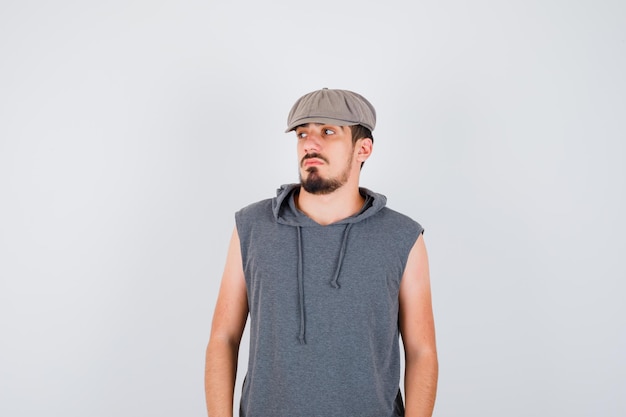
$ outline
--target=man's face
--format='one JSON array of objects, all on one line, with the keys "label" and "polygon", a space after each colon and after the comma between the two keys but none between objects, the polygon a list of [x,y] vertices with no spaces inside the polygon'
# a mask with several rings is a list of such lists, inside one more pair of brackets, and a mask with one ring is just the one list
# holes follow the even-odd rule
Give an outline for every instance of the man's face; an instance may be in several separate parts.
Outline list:
[{"label": "man's face", "polygon": [[342,127],[324,124],[310,123],[296,128],[296,133],[298,140],[297,148],[298,152],[300,180],[302,187],[308,192],[314,194],[329,194],[344,185],[350,177],[352,169],[355,150],[351,137],[351,128],[346,126]]}]

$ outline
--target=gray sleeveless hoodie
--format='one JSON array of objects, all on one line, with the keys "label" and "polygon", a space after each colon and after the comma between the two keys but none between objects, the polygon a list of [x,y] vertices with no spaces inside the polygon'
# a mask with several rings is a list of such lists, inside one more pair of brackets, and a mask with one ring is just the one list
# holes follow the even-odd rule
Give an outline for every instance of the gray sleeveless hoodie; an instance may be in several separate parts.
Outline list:
[{"label": "gray sleeveless hoodie", "polygon": [[320,225],[295,208],[294,196],[300,185],[292,184],[280,187],[275,198],[257,202],[238,211],[235,216],[241,247],[250,315],[250,346],[248,370],[243,386],[240,410],[240,417],[392,417],[405,415],[399,388],[400,368],[398,317],[398,296],[400,282],[410,250],[423,229],[419,224],[407,217],[386,207],[386,197],[363,188],[359,189],[366,200],[361,212],[325,227]]}]

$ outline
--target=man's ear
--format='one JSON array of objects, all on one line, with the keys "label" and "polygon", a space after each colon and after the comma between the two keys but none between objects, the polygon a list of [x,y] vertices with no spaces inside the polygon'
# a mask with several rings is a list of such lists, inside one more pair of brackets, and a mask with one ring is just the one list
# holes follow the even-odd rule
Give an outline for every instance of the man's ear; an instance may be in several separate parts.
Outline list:
[{"label": "man's ear", "polygon": [[357,141],[356,145],[358,149],[357,157],[357,161],[363,162],[369,158],[373,150],[373,142],[371,138],[362,138]]}]

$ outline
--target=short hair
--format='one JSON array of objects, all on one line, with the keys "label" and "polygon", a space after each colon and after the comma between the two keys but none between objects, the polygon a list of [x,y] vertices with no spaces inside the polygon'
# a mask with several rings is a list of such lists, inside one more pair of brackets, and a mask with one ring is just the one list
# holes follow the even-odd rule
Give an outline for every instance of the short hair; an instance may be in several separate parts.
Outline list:
[{"label": "short hair", "polygon": [[352,140],[353,144],[355,144],[357,140],[364,138],[370,138],[373,143],[374,139],[371,130],[367,128],[362,125],[352,125],[351,127],[350,125],[352,136]]}]

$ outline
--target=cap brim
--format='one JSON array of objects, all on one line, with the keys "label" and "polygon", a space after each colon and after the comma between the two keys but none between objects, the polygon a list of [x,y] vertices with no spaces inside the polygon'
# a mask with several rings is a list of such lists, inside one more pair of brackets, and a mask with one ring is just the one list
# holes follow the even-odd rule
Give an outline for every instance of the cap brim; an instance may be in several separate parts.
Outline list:
[{"label": "cap brim", "polygon": [[295,130],[299,126],[310,123],[319,123],[332,125],[339,126],[352,126],[360,123],[353,121],[349,121],[331,118],[323,117],[307,117],[292,122],[285,131],[285,133]]}]

